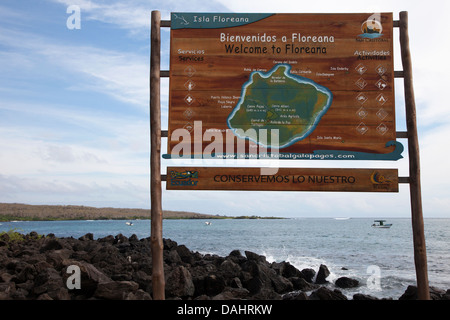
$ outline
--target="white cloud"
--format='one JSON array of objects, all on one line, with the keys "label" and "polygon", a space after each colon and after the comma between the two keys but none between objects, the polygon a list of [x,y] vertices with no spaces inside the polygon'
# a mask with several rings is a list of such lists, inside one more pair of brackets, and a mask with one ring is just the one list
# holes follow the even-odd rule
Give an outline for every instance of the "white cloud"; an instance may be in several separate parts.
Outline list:
[{"label": "white cloud", "polygon": [[43,55],[50,61],[55,61],[70,72],[76,73],[80,73],[88,77],[90,82],[83,84],[75,84],[71,89],[92,90],[107,94],[121,101],[139,106],[143,110],[148,109],[148,72],[149,68],[146,57],[141,56],[131,53],[126,53],[104,50],[88,47],[74,47],[47,45],[42,49],[37,51]]},{"label": "white cloud", "polygon": [[[70,87],[73,90],[88,90],[103,93],[111,96],[120,101],[133,104],[143,110],[148,110],[149,62],[148,56],[125,51],[116,51],[87,46],[80,46],[61,44],[53,40],[34,34],[0,28],[0,40],[3,45],[14,51],[14,56],[5,51],[0,54],[7,57],[9,62],[20,67],[20,69],[29,68],[35,69],[47,65],[48,69],[52,70],[55,77],[61,74],[61,68],[70,73],[83,76],[85,81],[72,83]],[[11,64],[3,66],[7,71],[12,72]]]},{"label": "white cloud", "polygon": [[162,20],[170,20],[170,12],[183,11],[198,11],[202,12],[215,11],[223,11],[226,7],[214,0],[209,1],[197,0],[191,0],[187,2],[175,0],[167,0],[163,1],[153,0],[130,0],[126,1],[80,0],[51,0],[66,6],[75,5],[80,6],[82,16],[89,20],[93,20],[116,25],[121,28],[129,30],[132,34],[149,35],[151,16],[151,11],[156,10],[160,11]]}]

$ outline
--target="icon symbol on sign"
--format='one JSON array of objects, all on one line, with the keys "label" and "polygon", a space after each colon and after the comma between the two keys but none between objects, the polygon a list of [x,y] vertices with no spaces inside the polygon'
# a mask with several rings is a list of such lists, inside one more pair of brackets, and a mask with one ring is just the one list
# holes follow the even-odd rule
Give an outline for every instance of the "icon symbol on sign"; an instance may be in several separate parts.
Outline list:
[{"label": "icon symbol on sign", "polygon": [[361,90],[362,89],[367,85],[367,82],[362,78],[358,79],[355,83],[357,87],[358,86]]},{"label": "icon symbol on sign", "polygon": [[190,23],[183,17],[185,16],[178,16],[178,15],[174,13],[174,15],[173,13],[175,19],[179,19],[183,21],[179,24],[183,25],[187,25]]},{"label": "icon symbol on sign", "polygon": [[184,98],[184,99],[187,104],[190,105],[194,102],[195,99],[189,94]]},{"label": "icon symbol on sign", "polygon": [[377,97],[376,99],[377,101],[380,105],[384,105],[387,101],[387,99],[381,92]]},{"label": "icon symbol on sign", "polygon": [[379,65],[378,67],[377,65],[376,72],[381,76],[386,72],[386,68],[382,65]]},{"label": "icon symbol on sign", "polygon": [[368,131],[368,127],[362,122],[361,122],[356,129],[359,133],[363,135],[364,134]]},{"label": "icon symbol on sign", "polygon": [[194,127],[189,121],[183,128],[190,132],[194,129]]},{"label": "icon symbol on sign", "polygon": [[381,79],[379,80],[375,83],[376,87],[380,89],[381,90],[385,89],[387,87],[387,83],[383,80]]},{"label": "icon symbol on sign", "polygon": [[188,80],[184,85],[187,90],[190,91],[194,89],[195,85],[195,84],[192,80]]},{"label": "icon symbol on sign", "polygon": [[377,128],[378,129],[376,129],[379,134],[384,135],[388,130],[387,126],[385,124],[381,123]]},{"label": "icon symbol on sign", "polygon": [[358,117],[361,117],[359,118],[364,119],[366,116],[367,118],[368,113],[362,106],[357,112]]},{"label": "icon symbol on sign", "polygon": [[388,114],[384,109],[380,109],[376,114],[380,120],[384,120],[387,116]]},{"label": "icon symbol on sign", "polygon": [[376,13],[372,15],[361,25],[361,29],[363,33],[364,34],[360,34],[359,37],[372,39],[380,37],[384,34],[382,34],[383,28],[381,22],[381,15],[380,13]]},{"label": "icon symbol on sign", "polygon": [[364,102],[366,102],[368,98],[367,98],[365,94],[361,93],[356,97],[356,99],[360,104],[364,104]]},{"label": "icon symbol on sign", "polygon": [[190,78],[191,77],[195,74],[196,71],[195,68],[191,67],[193,66],[190,66],[186,67],[184,71],[186,75],[187,74]]},{"label": "icon symbol on sign", "polygon": [[186,119],[191,119],[194,113],[189,107],[188,109],[187,109],[183,112],[183,116],[184,115]]},{"label": "icon symbol on sign", "polygon": [[367,69],[361,62],[355,69],[360,75],[364,74]]}]

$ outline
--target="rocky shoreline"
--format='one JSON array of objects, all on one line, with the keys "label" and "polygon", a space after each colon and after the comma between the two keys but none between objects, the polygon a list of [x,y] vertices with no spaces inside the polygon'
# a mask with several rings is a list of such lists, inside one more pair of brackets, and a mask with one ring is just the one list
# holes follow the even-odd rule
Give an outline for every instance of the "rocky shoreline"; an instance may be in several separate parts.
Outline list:
[{"label": "rocky shoreline", "polygon": [[[32,232],[25,235],[15,233],[14,239],[8,234],[0,235],[0,300],[152,300],[152,270],[150,238],[138,239],[134,234],[128,238],[120,234],[94,240],[93,234],[87,234],[79,238],[58,238],[51,234],[44,236]],[[308,269],[299,270],[288,262],[267,262],[265,257],[253,252],[235,250],[225,257],[194,252],[170,239],[164,239],[164,262],[166,285],[166,299],[205,300],[350,300],[337,288],[347,288],[361,285],[357,280],[344,277],[337,279],[332,287],[327,280],[329,269],[322,264],[318,270]],[[432,288],[430,292],[433,300],[450,300],[450,290],[445,291]],[[410,285],[398,300],[416,300],[416,288]],[[356,293],[352,300],[379,300],[375,297]],[[79,283],[74,277],[74,267],[80,272]]]}]

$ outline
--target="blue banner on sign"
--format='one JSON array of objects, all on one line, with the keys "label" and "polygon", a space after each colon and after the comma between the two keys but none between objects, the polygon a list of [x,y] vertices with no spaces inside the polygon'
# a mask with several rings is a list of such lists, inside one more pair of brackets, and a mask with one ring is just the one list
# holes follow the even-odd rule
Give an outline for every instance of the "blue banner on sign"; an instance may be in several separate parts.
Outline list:
[{"label": "blue banner on sign", "polygon": [[274,14],[246,13],[180,13],[176,13],[171,13],[171,29],[177,29],[216,28],[223,28],[241,26],[249,24],[271,16]]},{"label": "blue banner on sign", "polygon": [[161,156],[165,159],[269,159],[292,160],[361,160],[384,161],[396,161],[403,158],[402,153],[404,150],[403,144],[397,141],[389,141],[386,145],[386,147],[396,146],[392,152],[384,154],[339,150],[316,150],[312,153],[285,153],[281,152],[272,154],[271,153],[261,154],[235,154],[237,153],[229,154],[225,153],[221,154],[208,154],[204,155],[200,154],[191,154],[184,156],[180,156],[169,154],[164,154]]}]

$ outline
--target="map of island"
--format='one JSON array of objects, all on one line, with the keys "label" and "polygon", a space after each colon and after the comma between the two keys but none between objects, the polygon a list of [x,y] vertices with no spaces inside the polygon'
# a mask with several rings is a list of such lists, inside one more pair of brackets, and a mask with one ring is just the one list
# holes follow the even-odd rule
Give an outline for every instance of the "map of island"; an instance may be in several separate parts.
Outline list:
[{"label": "map of island", "polygon": [[[268,72],[255,71],[251,73],[250,78],[243,86],[240,100],[227,119],[228,125],[235,135],[243,139],[249,139],[266,147],[284,148],[304,139],[313,132],[323,115],[328,111],[332,101],[332,94],[329,89],[316,83],[310,79],[295,75],[290,73],[291,66],[287,64],[278,64]],[[257,135],[258,129],[267,129],[268,142],[257,141]],[[271,129],[278,129],[278,141],[270,141]]]}]

